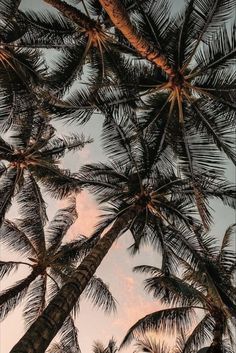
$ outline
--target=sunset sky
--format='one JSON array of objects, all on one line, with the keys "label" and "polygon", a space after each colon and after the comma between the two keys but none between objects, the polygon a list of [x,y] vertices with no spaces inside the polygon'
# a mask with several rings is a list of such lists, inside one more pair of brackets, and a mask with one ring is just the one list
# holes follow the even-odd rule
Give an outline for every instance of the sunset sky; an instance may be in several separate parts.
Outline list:
[{"label": "sunset sky", "polygon": [[[143,289],[143,275],[132,273],[132,268],[137,265],[148,264],[158,266],[160,259],[158,254],[148,247],[144,247],[138,255],[131,257],[127,249],[133,241],[128,231],[117,241],[103,262],[96,274],[102,278],[104,282],[108,284],[111,291],[117,302],[117,313],[108,315],[102,311],[92,306],[88,300],[82,300],[80,312],[76,321],[79,332],[79,342],[82,353],[91,353],[94,340],[101,340],[105,345],[113,336],[119,344],[130,326],[136,322],[139,318],[159,309],[160,305],[151,296],[146,294]],[[63,161],[63,166],[74,171],[84,164],[96,161],[105,161],[105,157],[99,140],[102,126],[102,117],[97,113],[86,126],[70,125],[64,125],[60,122],[55,123],[59,134],[67,134],[71,132],[80,132],[87,136],[94,138],[94,142],[86,146],[81,152],[69,153]],[[78,221],[71,228],[68,237],[72,238],[79,234],[90,236],[101,212],[98,208],[94,197],[84,190],[77,198]],[[20,308],[16,308],[1,325],[0,332],[0,353],[8,353],[24,332],[24,326]],[[227,226],[235,221],[234,212],[230,209],[215,203],[211,205],[215,210],[215,224],[213,228],[214,234],[220,239]],[[22,7],[37,10],[46,8],[51,11],[50,6],[43,5],[43,1],[33,0],[22,0]],[[54,215],[57,209],[65,205],[65,201],[57,201],[47,198],[49,220]],[[26,272],[21,271],[1,283],[1,290],[12,284],[17,280],[25,276]],[[6,249],[2,245],[0,255],[2,260],[16,259],[14,254],[6,253]],[[227,175],[231,181],[235,181],[235,169],[229,164]],[[7,216],[11,219],[17,216],[17,209],[13,208]],[[174,11],[181,7],[182,0],[174,0]],[[127,348],[124,353],[132,352],[132,348]],[[48,61],[54,60],[51,52]]]}]

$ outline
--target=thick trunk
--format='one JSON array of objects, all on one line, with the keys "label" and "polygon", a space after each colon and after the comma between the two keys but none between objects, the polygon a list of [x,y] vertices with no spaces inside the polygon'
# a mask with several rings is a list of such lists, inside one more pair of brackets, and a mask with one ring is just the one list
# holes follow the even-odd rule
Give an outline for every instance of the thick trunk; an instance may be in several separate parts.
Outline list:
[{"label": "thick trunk", "polygon": [[43,353],[46,349],[51,341],[60,329],[64,321],[78,300],[80,295],[83,291],[103,259],[121,231],[127,227],[127,226],[140,211],[142,206],[135,205],[120,217],[117,219],[112,227],[99,241],[91,251],[84,259],[78,267],[73,276],[60,290],[44,311],[42,315],[33,323],[29,329],[17,344],[13,348],[10,353]]},{"label": "thick trunk", "polygon": [[33,270],[29,275],[28,277],[21,281],[16,285],[15,286],[8,289],[1,295],[0,296],[0,309],[2,304],[3,305],[6,301],[8,301],[13,298],[16,294],[21,292],[27,288],[33,282],[36,277],[40,274],[38,270]]},{"label": "thick trunk", "polygon": [[175,70],[171,66],[168,61],[165,55],[157,48],[156,48],[148,41],[139,34],[132,24],[127,13],[125,9],[122,5],[119,0],[98,0],[107,13],[112,21],[116,28],[120,30],[124,36],[137,51],[141,56],[152,62],[163,69],[169,76],[175,76],[176,74]]},{"label": "thick trunk", "polygon": [[64,1],[60,0],[44,0],[44,2],[49,4],[61,12],[61,14],[80,26],[81,27],[88,30],[95,27],[96,27],[97,22],[92,19],[91,19],[83,13],[78,9],[68,4]]}]

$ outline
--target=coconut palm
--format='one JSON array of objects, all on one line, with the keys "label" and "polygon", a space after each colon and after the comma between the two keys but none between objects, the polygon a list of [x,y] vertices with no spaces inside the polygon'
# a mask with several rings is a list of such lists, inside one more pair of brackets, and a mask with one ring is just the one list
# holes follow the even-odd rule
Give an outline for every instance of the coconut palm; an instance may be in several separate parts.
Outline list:
[{"label": "coconut palm", "polygon": [[[197,174],[198,164],[207,168],[215,163],[210,153],[215,153],[215,147],[222,151],[235,163],[234,138],[232,131],[235,121],[235,106],[233,95],[235,88],[235,76],[233,68],[235,64],[235,27],[231,32],[226,29],[226,22],[232,15],[235,1],[192,0],[187,2],[185,8],[182,13],[171,17],[169,4],[165,1],[148,1],[143,4],[137,3],[129,14],[119,0],[111,1],[99,1],[105,9],[116,26],[137,50],[140,54],[156,65],[147,64],[137,65],[136,61],[127,58],[119,61],[128,79],[127,84],[139,88],[138,100],[145,95],[144,104],[144,113],[140,114],[144,122],[144,127],[158,130],[162,136],[162,144],[167,143],[173,147],[185,171],[193,177]],[[164,73],[158,68],[159,66],[166,72]]]},{"label": "coconut palm", "polygon": [[120,50],[121,47],[123,51],[130,52],[134,51],[130,48],[117,42],[112,33],[108,33],[109,25],[105,23],[101,23],[99,17],[90,12],[90,7],[83,2],[84,12],[64,1],[58,0],[45,0],[46,4],[58,10],[55,12],[50,11],[42,13],[30,10],[18,12],[19,19],[25,24],[26,29],[25,34],[16,44],[20,47],[28,47],[53,48],[60,50],[58,57],[49,79],[45,83],[54,95],[60,95],[66,92],[71,86],[77,77],[81,76],[84,70],[85,64],[89,62],[97,83],[104,81],[109,80],[109,67],[112,63],[114,52]]},{"label": "coconut palm", "polygon": [[[0,116],[1,130],[7,130],[15,120],[19,114],[23,110],[27,107],[30,108],[35,102],[39,110],[39,102],[34,88],[41,84],[46,74],[46,66],[43,58],[40,52],[35,48],[26,48],[18,46],[17,44],[25,34],[27,29],[24,21],[19,18],[19,6],[21,1],[3,0],[0,5],[0,87],[0,102],[1,114]],[[24,103],[22,105],[22,98]]]},{"label": "coconut palm", "polygon": [[[137,266],[135,270],[141,272],[150,274],[153,276],[146,280],[146,289],[150,292],[163,303],[171,305],[169,308],[150,314],[142,318],[131,327],[123,340],[123,344],[129,343],[138,333],[151,329],[155,329],[159,331],[176,330],[181,330],[183,337],[179,339],[179,343],[175,353],[185,353],[200,349],[209,338],[213,340],[207,352],[218,353],[233,350],[233,336],[231,330],[232,324],[236,317],[235,288],[233,284],[233,278],[235,271],[235,252],[230,249],[230,246],[235,229],[235,224],[226,229],[220,248],[215,245],[215,238],[205,233],[199,236],[198,261],[197,265],[193,266],[183,259],[179,258],[178,248],[175,249],[176,253],[184,270],[182,277],[172,274],[167,275],[161,270],[155,267],[149,266]],[[192,330],[193,318],[196,310],[203,311],[203,317]],[[186,340],[183,338],[189,328],[192,331]],[[224,337],[228,339],[228,341],[224,341]]]},{"label": "coconut palm", "polygon": [[[0,241],[7,246],[8,249],[14,251],[20,256],[20,260],[16,261],[0,261],[0,270],[1,278],[22,267],[30,268],[30,273],[26,277],[0,293],[0,318],[4,319],[8,313],[16,307],[24,299],[27,301],[24,309],[24,316],[27,328],[40,315],[45,307],[47,301],[54,297],[61,287],[68,279],[72,275],[77,263],[82,260],[91,249],[97,241],[97,237],[87,238],[81,235],[76,239],[65,242],[65,238],[71,225],[74,223],[77,218],[75,198],[71,198],[68,206],[58,211],[52,221],[44,228],[43,221],[40,217],[40,206],[33,193],[34,185],[30,179],[27,179],[20,198],[22,218],[15,223],[7,220],[3,224],[0,233]],[[91,299],[94,304],[108,312],[115,309],[115,302],[107,286],[98,277],[92,277],[85,290],[84,295]],[[78,348],[77,335],[72,313],[67,318],[61,330],[62,338],[65,345]],[[74,315],[78,309],[78,302],[74,310]]]},{"label": "coconut palm", "polygon": [[24,115],[20,114],[18,124],[15,123],[11,131],[11,135],[8,142],[0,137],[0,150],[1,172],[0,185],[1,183],[0,199],[0,219],[2,220],[10,206],[13,196],[17,194],[24,186],[26,177],[34,186],[33,191],[40,206],[41,204],[40,212],[42,219],[46,218],[44,202],[42,198],[40,188],[38,183],[45,187],[47,191],[51,193],[53,197],[61,198],[73,191],[79,190],[78,183],[68,170],[60,168],[59,163],[66,151],[75,151],[80,149],[87,143],[92,141],[87,140],[82,136],[74,135],[62,137],[55,136],[55,129],[49,124],[32,108],[32,111],[27,111]]},{"label": "coconut palm", "polygon": [[[194,194],[188,180],[178,178],[168,163],[168,151],[158,160],[155,153],[157,141],[147,141],[135,132],[132,125],[118,125],[112,120],[107,123],[104,135],[105,148],[112,157],[111,165],[99,164],[85,166],[77,176],[82,185],[91,187],[93,192],[97,194],[100,202],[110,202],[113,208],[112,213],[101,226],[103,231],[109,224],[111,226],[76,270],[71,278],[54,298],[39,319],[34,323],[21,340],[13,349],[12,353],[30,350],[39,352],[44,351],[62,324],[66,316],[70,311],[85,287],[118,236],[130,228],[135,240],[133,248],[138,249],[142,238],[148,242],[152,238],[154,243],[158,238],[167,259],[171,262],[169,249],[166,238],[162,233],[168,230],[173,241],[179,242],[188,255],[196,248],[184,237],[183,232],[190,233],[199,222],[192,217],[194,201]],[[209,197],[218,197],[232,206],[234,205],[234,191],[227,183],[217,180],[202,178],[202,185],[206,202]],[[33,348],[35,343],[29,342],[28,337],[35,331],[40,332],[40,337],[37,337],[37,349]],[[57,321],[51,317],[51,310],[57,313]],[[43,323],[50,318],[51,324],[49,328]],[[66,312],[61,309],[62,297],[65,305]]]}]

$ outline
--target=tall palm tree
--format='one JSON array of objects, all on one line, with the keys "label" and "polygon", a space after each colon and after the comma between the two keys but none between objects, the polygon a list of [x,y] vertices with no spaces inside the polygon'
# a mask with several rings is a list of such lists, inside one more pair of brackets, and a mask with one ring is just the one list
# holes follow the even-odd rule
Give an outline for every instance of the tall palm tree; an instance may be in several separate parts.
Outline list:
[{"label": "tall palm tree", "polygon": [[111,79],[109,67],[113,61],[113,55],[121,49],[126,52],[134,52],[131,48],[119,43],[109,31],[108,23],[102,23],[97,15],[96,18],[90,11],[90,7],[83,2],[84,12],[64,1],[58,0],[44,0],[47,4],[59,10],[55,12],[41,13],[30,10],[24,11],[19,11],[18,16],[26,26],[26,34],[15,44],[21,47],[28,47],[53,48],[60,51],[56,62],[48,80],[45,80],[45,84],[54,96],[59,96],[67,91],[76,79],[81,76],[88,63],[93,72],[93,89],[96,90],[95,83],[100,83]]},{"label": "tall palm tree", "polygon": [[[66,208],[58,210],[52,221],[44,228],[43,221],[40,217],[40,206],[37,199],[34,196],[34,185],[29,178],[21,193],[22,218],[15,223],[7,220],[4,222],[0,232],[0,241],[6,245],[8,249],[16,252],[20,257],[20,261],[0,261],[0,272],[1,278],[22,267],[28,267],[31,272],[26,277],[0,293],[0,318],[2,319],[21,302],[25,299],[26,303],[24,310],[24,316],[27,328],[41,314],[48,300],[52,299],[63,284],[68,280],[78,264],[91,249],[97,241],[97,237],[87,238],[80,235],[77,239],[65,242],[65,238],[71,225],[74,223],[77,218],[75,198],[71,198],[69,204]],[[84,294],[91,299],[93,303],[108,312],[115,309],[115,302],[107,286],[98,277],[93,277],[86,288]],[[64,343],[68,346],[78,348],[77,335],[72,313],[67,318],[60,332]],[[78,308],[78,301],[73,312],[75,315]]]},{"label": "tall palm tree", "polygon": [[[230,250],[230,246],[235,229],[235,224],[226,229],[220,248],[215,245],[215,238],[206,234],[199,235],[199,260],[195,266],[191,265],[186,261],[179,257],[178,248],[175,249],[177,255],[184,270],[182,277],[172,274],[167,275],[161,270],[155,267],[149,266],[137,266],[135,270],[141,272],[150,274],[153,276],[146,280],[146,289],[162,302],[171,305],[171,307],[148,315],[137,322],[130,328],[123,341],[123,344],[129,343],[134,338],[136,334],[150,329],[165,330],[180,330],[183,334],[176,349],[175,353],[189,353],[200,349],[209,338],[213,341],[207,351],[208,353],[218,353],[233,350],[233,336],[231,330],[231,325],[234,321],[236,317],[236,305],[235,296],[236,290],[233,284],[233,277],[235,273],[235,251]],[[201,310],[204,315],[194,328],[190,327],[196,310]],[[187,329],[192,331],[189,336],[185,340]],[[228,338],[228,342],[224,341],[224,337]]]},{"label": "tall palm tree", "polygon": [[[137,44],[136,49],[140,52],[137,46],[141,46],[143,51],[149,50],[152,62],[158,59],[158,55],[153,48],[160,48],[161,55],[160,60],[165,56],[164,65],[159,64],[167,74],[163,74],[156,65],[137,65],[135,60],[125,58],[119,62],[128,77],[127,85],[137,87],[139,91],[138,99],[142,96],[144,103],[144,112],[140,115],[144,122],[144,127],[158,130],[162,137],[162,144],[166,143],[172,146],[181,162],[180,166],[194,178],[199,164],[204,168],[214,167],[215,158],[210,158],[217,148],[225,153],[232,161],[236,163],[232,130],[235,125],[235,105],[233,97],[236,79],[234,71],[236,49],[235,28],[232,29],[230,35],[225,24],[232,14],[234,6],[234,1],[219,1],[206,0],[202,1],[194,0],[188,1],[182,13],[175,16],[170,15],[169,7],[166,1],[154,2],[149,0],[143,4],[137,2],[132,14],[127,12],[119,0],[113,1],[100,0],[101,5],[105,8],[117,27],[121,27],[128,31],[128,39],[132,43],[131,32],[136,30],[134,24],[139,30],[136,40]],[[170,64],[173,72],[169,74],[165,67],[167,60]],[[142,43],[146,41],[147,48]],[[117,22],[113,19],[117,16]],[[157,153],[162,153],[160,149]]]},{"label": "tall palm tree", "polygon": [[1,172],[0,182],[1,186],[0,197],[0,219],[1,222],[10,206],[12,198],[24,187],[25,179],[30,180],[33,186],[32,191],[41,206],[40,213],[42,219],[46,219],[46,210],[44,202],[42,198],[40,188],[38,183],[45,187],[47,191],[51,193],[53,197],[61,198],[71,192],[79,189],[79,184],[69,171],[61,168],[58,164],[66,151],[75,151],[80,149],[87,143],[91,142],[90,138],[87,140],[82,136],[74,135],[62,137],[55,136],[54,128],[43,119],[33,108],[32,110],[20,115],[18,123],[12,127],[10,139],[9,143],[0,137],[0,150]]},{"label": "tall palm tree", "polygon": [[[156,139],[154,145],[149,141],[145,141],[142,136],[135,133],[132,126],[115,125],[112,120],[107,123],[107,128],[104,137],[106,150],[112,155],[113,164],[109,166],[103,164],[86,166],[78,176],[81,184],[90,185],[97,194],[101,202],[111,202],[116,212],[102,224],[103,231],[107,225],[112,225],[81,263],[73,274],[71,278],[54,298],[44,312],[10,352],[25,352],[30,351],[39,353],[44,351],[60,327],[96,270],[118,236],[130,228],[135,240],[135,245],[137,249],[143,237],[159,238],[168,259],[168,253],[165,239],[161,233],[170,228],[173,241],[178,239],[179,243],[188,250],[188,256],[194,248],[181,232],[190,232],[199,223],[192,217],[191,213],[194,202],[193,192],[188,181],[176,177],[172,168],[168,164],[162,163],[169,160],[162,156],[163,160],[156,160],[155,149]],[[204,192],[205,198],[217,196],[228,203],[233,205],[234,191],[226,184],[209,179],[204,179]],[[35,338],[34,341],[28,339],[33,334]],[[46,325],[49,321],[51,325]]]},{"label": "tall palm tree", "polygon": [[[42,82],[46,72],[46,66],[40,52],[34,48],[25,48],[17,46],[16,44],[24,35],[26,31],[26,28],[23,22],[19,20],[19,6],[21,1],[3,0],[0,5],[0,90],[0,106],[1,110],[0,119],[1,130],[7,130],[17,118],[20,112],[26,108],[26,105],[29,109],[37,98],[32,88],[33,87],[37,87]],[[23,98],[24,103],[21,102]]]}]

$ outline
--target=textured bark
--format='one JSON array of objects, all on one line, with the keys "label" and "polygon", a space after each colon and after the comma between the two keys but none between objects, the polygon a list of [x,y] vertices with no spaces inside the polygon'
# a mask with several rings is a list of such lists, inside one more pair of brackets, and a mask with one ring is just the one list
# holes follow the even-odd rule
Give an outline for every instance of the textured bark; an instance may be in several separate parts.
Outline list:
[{"label": "textured bark", "polygon": [[99,241],[87,256],[86,256],[70,279],[60,290],[44,311],[42,315],[34,322],[25,334],[13,348],[10,353],[43,353],[59,330],[83,291],[91,278],[121,231],[127,227],[127,226],[132,220],[141,210],[144,207],[140,205],[134,205],[125,213],[121,217],[117,219],[112,227]]},{"label": "textured bark", "polygon": [[95,20],[91,19],[83,13],[78,9],[68,4],[64,1],[60,0],[44,0],[44,2],[49,4],[61,12],[61,14],[80,26],[81,27],[88,30],[92,28],[96,27],[97,23]]},{"label": "textured bark", "polygon": [[137,51],[140,55],[153,63],[159,67],[164,71],[170,76],[175,76],[176,74],[175,70],[171,66],[168,62],[166,57],[159,49],[155,47],[139,34],[132,24],[126,11],[126,10],[119,0],[99,0],[100,3],[109,16],[115,27],[121,31],[124,36]]}]

